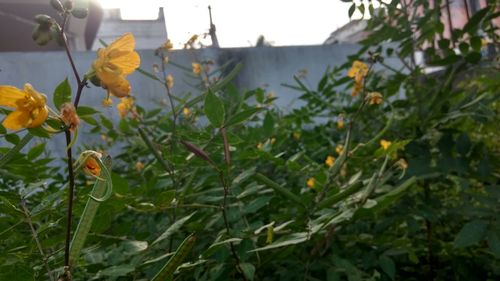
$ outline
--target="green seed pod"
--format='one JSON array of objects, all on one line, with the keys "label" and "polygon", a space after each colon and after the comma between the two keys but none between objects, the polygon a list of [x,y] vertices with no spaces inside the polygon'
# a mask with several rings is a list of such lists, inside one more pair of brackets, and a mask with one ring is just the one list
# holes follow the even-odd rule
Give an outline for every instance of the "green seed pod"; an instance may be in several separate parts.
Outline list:
[{"label": "green seed pod", "polygon": [[71,11],[71,13],[72,15],[77,18],[82,19],[86,18],[88,15],[88,9],[86,8],[76,8]]},{"label": "green seed pod", "polygon": [[63,4],[65,9],[69,11],[72,10],[73,6],[73,1],[71,0],[67,0],[63,2],[65,3]]},{"label": "green seed pod", "polygon": [[51,0],[50,3],[53,8],[57,11],[61,13],[65,12],[64,11],[64,8],[62,4],[59,0]]}]

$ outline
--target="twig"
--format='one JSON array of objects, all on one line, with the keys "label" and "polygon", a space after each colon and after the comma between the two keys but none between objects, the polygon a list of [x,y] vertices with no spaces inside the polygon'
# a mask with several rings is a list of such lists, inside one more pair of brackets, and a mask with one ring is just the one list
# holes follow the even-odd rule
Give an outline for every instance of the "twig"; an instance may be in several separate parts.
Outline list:
[{"label": "twig", "polygon": [[32,222],[30,213],[26,206],[25,202],[23,199],[20,204],[26,217],[28,223],[30,227],[32,234],[33,237],[36,243],[38,249],[42,258],[44,264],[46,268],[48,276],[51,281],[54,281],[55,279],[49,266],[47,261],[48,259],[44,252],[40,242],[38,238],[37,234]]},{"label": "twig", "polygon": [[[66,233],[65,244],[65,252],[64,256],[65,260],[65,266],[68,267],[70,266],[69,255],[71,237],[72,219],[74,192],[75,183],[74,182],[74,174],[73,167],[72,154],[71,147],[67,147],[67,162],[69,178],[68,206],[67,217]],[[71,142],[71,133],[68,128],[65,131],[66,143],[68,146]]]}]

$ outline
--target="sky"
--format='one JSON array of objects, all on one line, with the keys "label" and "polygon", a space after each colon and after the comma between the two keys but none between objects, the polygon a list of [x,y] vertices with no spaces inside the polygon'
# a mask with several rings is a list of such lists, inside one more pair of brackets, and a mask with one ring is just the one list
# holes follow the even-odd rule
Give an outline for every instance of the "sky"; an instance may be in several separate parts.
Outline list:
[{"label": "sky", "polygon": [[[264,35],[265,39],[275,46],[298,45],[316,45],[321,44],[328,38],[329,34],[349,21],[347,14],[349,5],[338,0],[189,0],[98,0],[104,8],[120,8],[123,19],[151,19],[156,17],[158,7],[164,7],[168,38],[174,43],[174,47],[180,48],[193,34],[208,33],[209,25],[208,4],[212,9],[212,16],[216,29],[217,36],[221,47],[247,47],[255,45],[259,35]],[[204,42],[210,44],[208,38]]]}]

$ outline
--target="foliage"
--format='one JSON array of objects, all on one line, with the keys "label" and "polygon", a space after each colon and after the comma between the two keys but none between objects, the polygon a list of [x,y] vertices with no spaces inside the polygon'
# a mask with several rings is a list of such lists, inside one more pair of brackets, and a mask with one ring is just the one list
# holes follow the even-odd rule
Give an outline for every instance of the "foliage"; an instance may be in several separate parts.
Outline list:
[{"label": "foliage", "polygon": [[[46,126],[16,133],[0,129],[9,146],[0,148],[0,239],[0,280],[47,280],[53,272],[62,278],[78,280],[325,280],[494,280],[500,278],[500,226],[496,215],[500,210],[499,137],[498,132],[500,83],[498,79],[498,63],[481,48],[481,39],[491,41],[489,47],[498,50],[498,31],[493,23],[500,9],[494,1],[471,17],[467,24],[446,37],[441,20],[442,9],[429,6],[429,1],[414,0],[381,2],[378,10],[365,3],[354,2],[349,14],[357,11],[371,15],[367,28],[373,32],[347,63],[327,70],[315,89],[306,87],[301,76],[295,76],[295,85],[285,85],[300,92],[305,105],[286,113],[272,103],[276,98],[261,89],[241,91],[231,83],[242,66],[214,68],[211,62],[196,58],[202,72],[187,70],[186,76],[196,82],[194,98],[173,92],[167,81],[169,42],[157,50],[159,74],[139,71],[153,83],[162,83],[170,105],[147,111],[131,99],[123,99],[119,108],[123,118],[116,125],[93,108],[76,105],[79,118],[92,126],[91,133],[106,136],[107,143],[94,151],[116,151],[109,173],[107,160],[92,152],[103,172],[97,176],[76,173],[76,192],[73,221],[82,223],[74,238],[83,243],[83,249],[72,250],[70,268],[64,268],[68,196],[73,164],[62,170],[45,150],[45,142],[58,132],[71,135],[65,121],[56,117],[46,120]],[[55,88],[54,103],[57,107],[70,100],[71,87],[66,79]],[[414,52],[424,52],[427,65],[416,63]],[[94,82],[95,77],[85,76],[76,86],[81,93],[87,80]],[[87,169],[88,153],[75,161]],[[67,17],[72,9],[57,5]],[[193,47],[196,38],[190,38],[185,48]],[[35,144],[29,149],[20,149],[30,141]]]}]

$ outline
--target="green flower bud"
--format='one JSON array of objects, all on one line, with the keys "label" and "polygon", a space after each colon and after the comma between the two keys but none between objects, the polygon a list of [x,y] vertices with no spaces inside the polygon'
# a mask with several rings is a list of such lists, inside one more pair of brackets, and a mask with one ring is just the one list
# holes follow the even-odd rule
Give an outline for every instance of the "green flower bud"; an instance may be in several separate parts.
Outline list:
[{"label": "green flower bud", "polygon": [[65,12],[64,11],[64,8],[61,2],[59,1],[61,0],[51,0],[50,3],[53,8],[57,11],[61,13]]},{"label": "green flower bud", "polygon": [[39,14],[35,16],[35,22],[36,22],[42,26],[49,27],[51,25],[52,25],[53,20],[52,19],[50,16],[43,14]]},{"label": "green flower bud", "polygon": [[41,25],[37,25],[34,29],[32,34],[32,38],[38,45],[43,46],[50,42],[52,39],[52,35],[49,29]]},{"label": "green flower bud", "polygon": [[67,0],[63,2],[65,3],[63,4],[65,9],[68,10],[72,10],[73,6],[73,1],[71,0]]},{"label": "green flower bud", "polygon": [[71,11],[71,13],[72,15],[77,18],[82,19],[86,18],[88,15],[88,9],[86,8],[76,8]]}]

